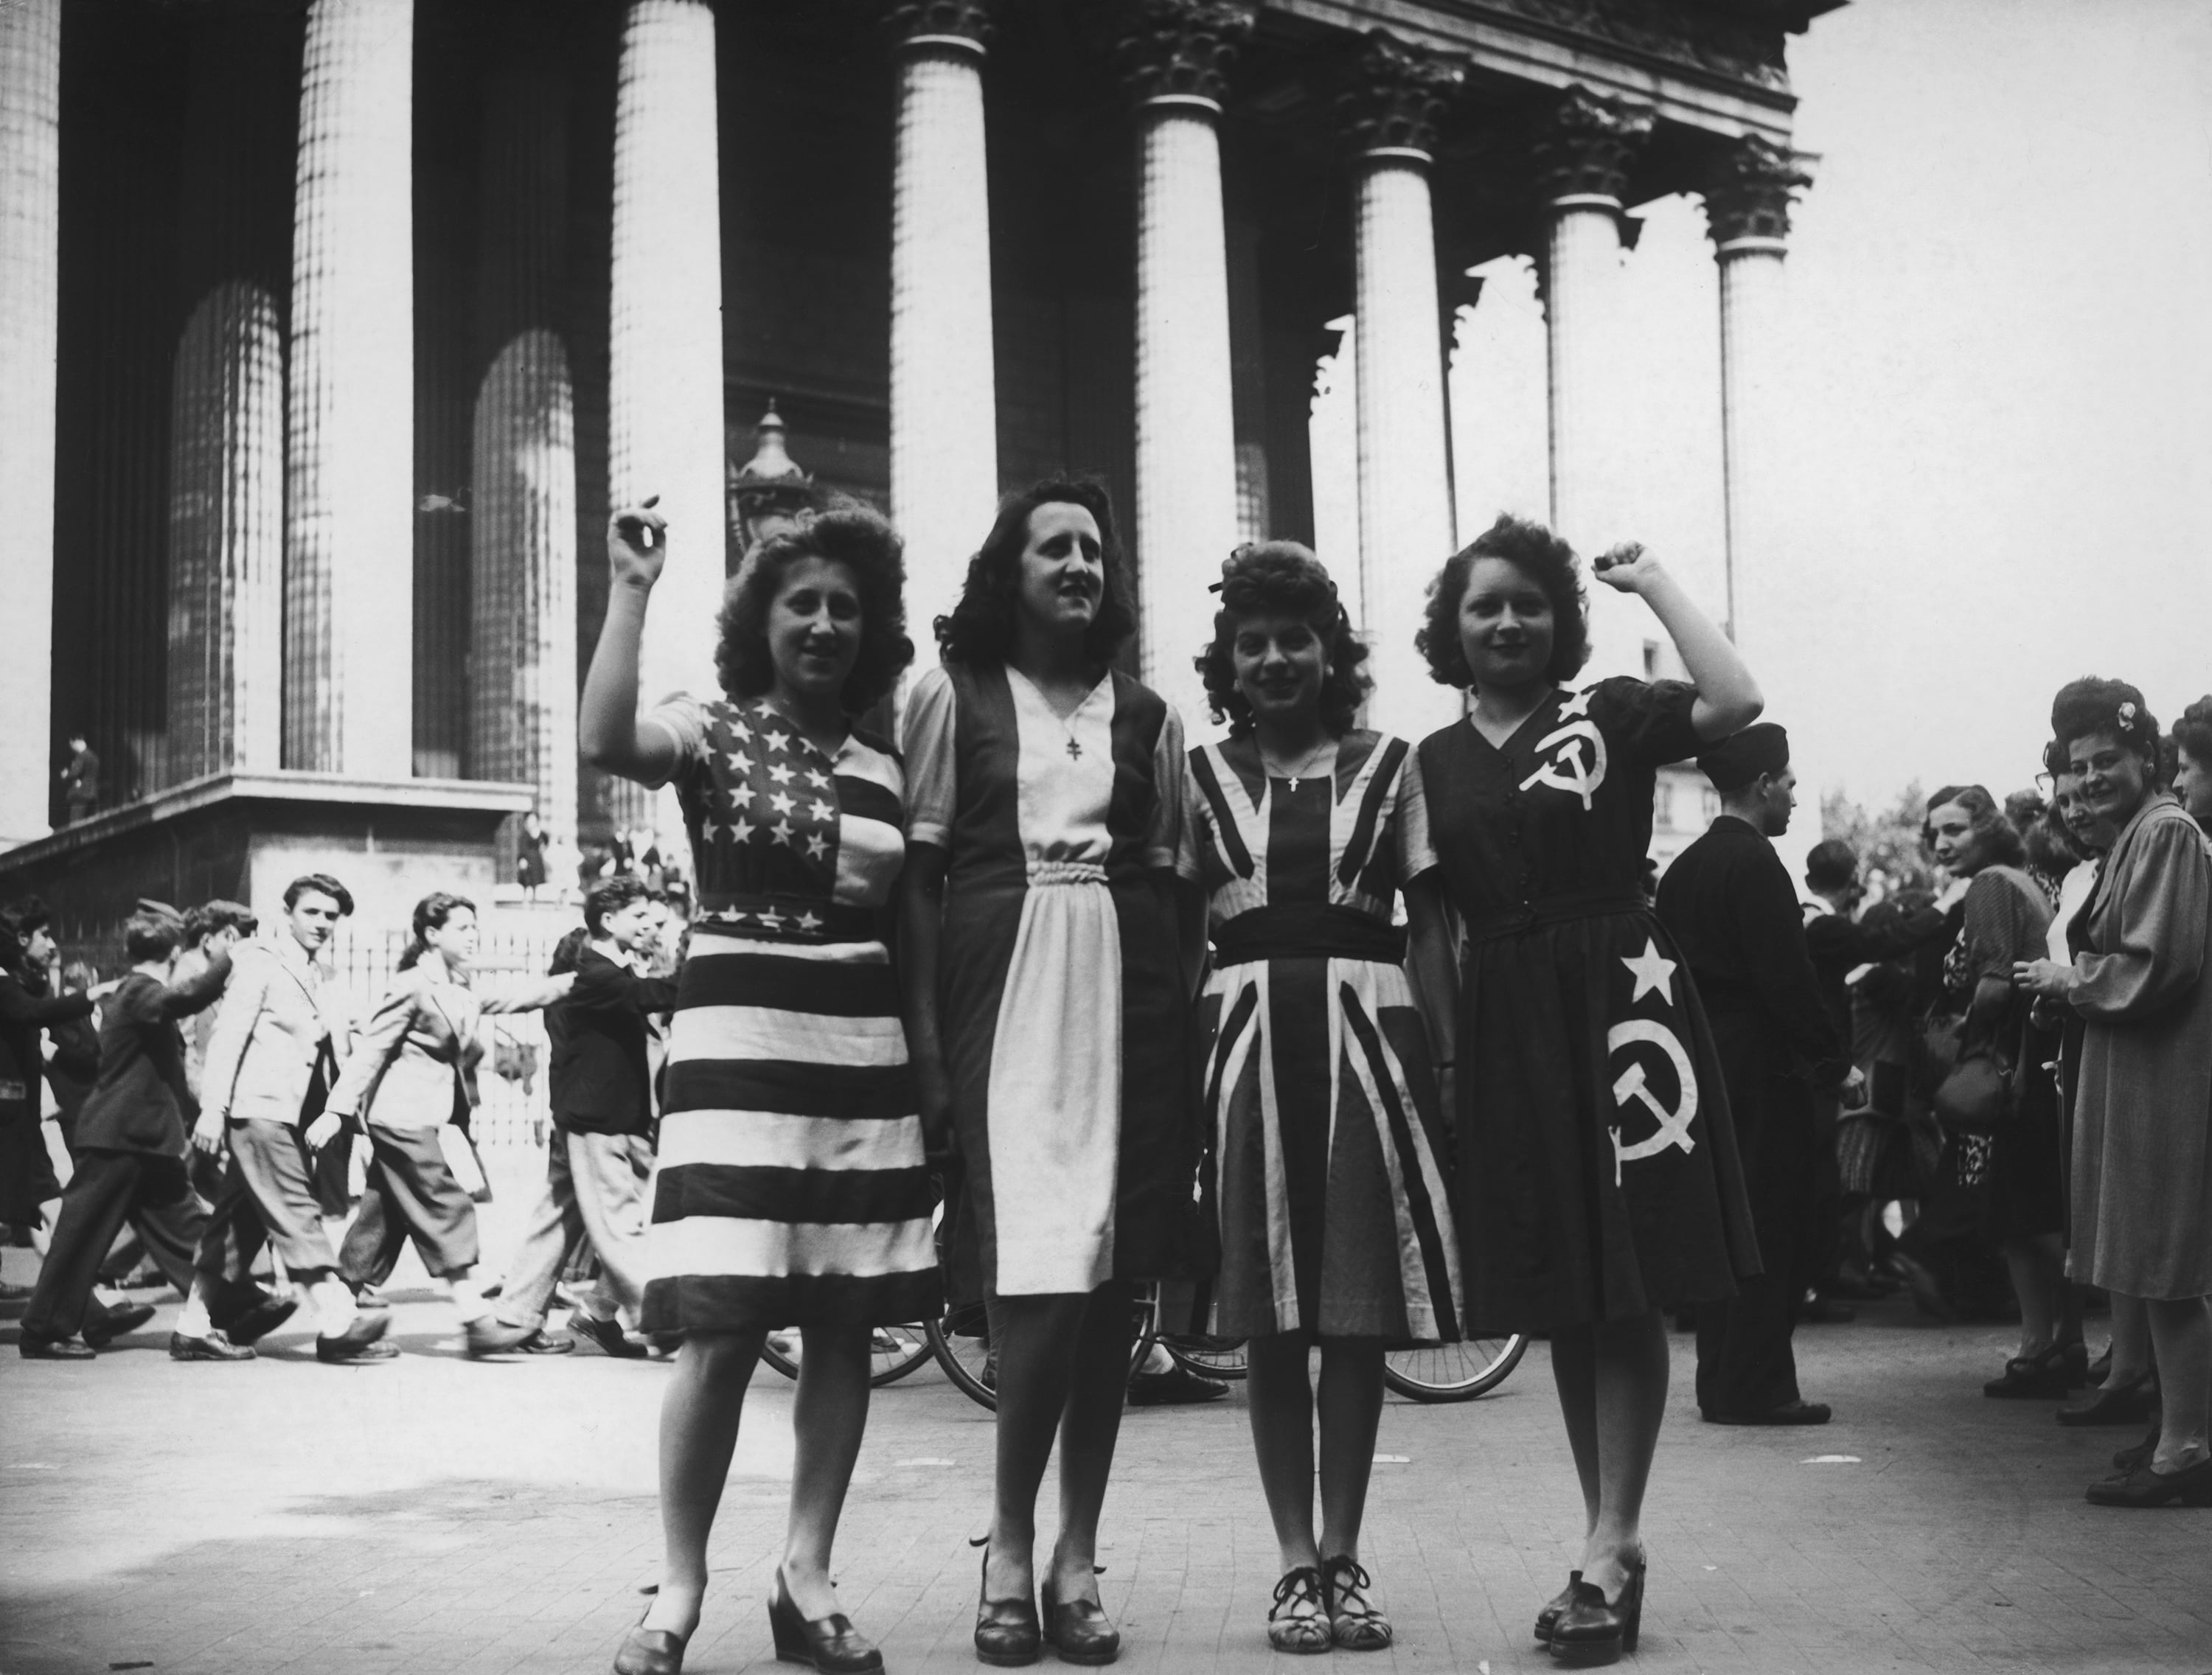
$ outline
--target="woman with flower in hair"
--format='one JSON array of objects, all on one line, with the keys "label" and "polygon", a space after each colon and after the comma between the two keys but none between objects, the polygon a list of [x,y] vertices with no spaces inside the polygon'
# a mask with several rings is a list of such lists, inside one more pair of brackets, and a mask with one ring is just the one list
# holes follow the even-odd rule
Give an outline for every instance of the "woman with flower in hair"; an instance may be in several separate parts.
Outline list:
[{"label": "woman with flower in hair", "polygon": [[[1252,1432],[1283,1563],[1267,1636],[1279,1651],[1377,1650],[1391,1643],[1392,1626],[1370,1599],[1358,1545],[1382,1400],[1384,1349],[1458,1338],[1458,1255],[1428,1031],[1404,973],[1405,934],[1395,924],[1407,810],[1419,806],[1421,786],[1409,743],[1354,726],[1354,714],[1372,683],[1360,665],[1366,658],[1325,568],[1303,545],[1272,542],[1241,548],[1224,565],[1213,641],[1195,661],[1228,738],[1192,750],[1193,808],[1212,933],[1214,963],[1200,1008],[1211,1045],[1203,1077],[1223,1249],[1211,1331],[1247,1339]],[[1321,1541],[1313,1522],[1316,1396],[1308,1356],[1317,1344]]]},{"label": "woman with flower in hair", "polygon": [[2073,1145],[2071,1266],[2075,1278],[2146,1303],[2162,1394],[2160,1434],[2113,1476],[2090,1485],[2089,1500],[2111,1506],[2212,1505],[2212,856],[2203,832],[2160,781],[2160,733],[2138,689],[2124,683],[2087,678],[2062,688],[2052,706],[2053,732],[2089,809],[2119,828],[2091,898],[2069,926],[2072,962],[2021,961],[2014,980],[2037,995],[2066,1004],[2084,1020]]}]

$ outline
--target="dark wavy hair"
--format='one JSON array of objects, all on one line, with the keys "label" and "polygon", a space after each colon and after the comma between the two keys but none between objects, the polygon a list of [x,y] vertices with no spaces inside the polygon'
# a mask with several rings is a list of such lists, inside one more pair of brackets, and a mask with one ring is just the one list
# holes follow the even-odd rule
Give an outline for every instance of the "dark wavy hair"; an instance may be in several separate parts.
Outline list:
[{"label": "dark wavy hair", "polygon": [[1232,737],[1249,734],[1254,725],[1249,705],[1237,684],[1233,647],[1238,626],[1247,617],[1268,614],[1294,616],[1308,623],[1324,645],[1328,671],[1320,697],[1320,719],[1326,731],[1339,737],[1347,731],[1374,682],[1359,666],[1370,654],[1354,632],[1328,571],[1310,549],[1295,542],[1279,540],[1240,545],[1222,565],[1221,604],[1214,617],[1212,642],[1193,660],[1202,678],[1214,719],[1227,722]]},{"label": "dark wavy hair", "polygon": [[474,915],[477,905],[470,899],[447,892],[434,892],[419,901],[413,911],[410,938],[396,964],[398,970],[409,970],[417,964],[428,949],[427,934],[431,928],[444,928],[454,912],[465,909]]},{"label": "dark wavy hair", "polygon": [[581,951],[591,944],[592,932],[587,927],[580,925],[568,930],[556,944],[550,958],[546,974],[557,975],[579,970]]},{"label": "dark wavy hair", "polygon": [[1089,510],[1100,531],[1105,586],[1097,613],[1084,636],[1085,654],[1097,667],[1108,665],[1136,631],[1137,623],[1109,495],[1103,484],[1085,477],[1053,476],[1004,498],[981,549],[970,560],[959,599],[949,614],[935,618],[934,629],[943,660],[967,664],[1003,663],[1011,653],[1018,595],[1020,557],[1028,542],[1030,515],[1040,506],[1061,501]]},{"label": "dark wavy hair", "polygon": [[27,957],[27,944],[33,932],[51,925],[51,913],[41,898],[34,895],[20,898],[0,908],[0,971],[27,984],[33,977],[44,975],[32,972]]},{"label": "dark wavy hair", "polygon": [[1971,831],[1984,850],[1984,864],[2021,865],[2026,854],[2021,833],[1988,790],[1978,785],[1946,785],[1926,799],[1921,837],[1923,847],[1933,850],[1932,815],[1936,809],[1955,804],[1966,810],[1971,819]]},{"label": "dark wavy hair", "polygon": [[2160,780],[2163,758],[2160,727],[2138,688],[2128,683],[2085,677],[2063,685],[2053,699],[2051,720],[2055,756],[2062,765],[2067,761],[2069,750],[2075,739],[2106,731],[2145,759],[2152,782]]},{"label": "dark wavy hair", "polygon": [[287,888],[282,899],[286,912],[291,912],[303,895],[312,892],[325,895],[336,903],[341,918],[351,916],[355,910],[355,900],[345,886],[334,877],[323,873],[313,873],[296,877]]},{"label": "dark wavy hair", "polygon": [[727,584],[718,622],[717,671],[723,691],[734,700],[757,696],[772,689],[776,677],[766,633],[769,613],[789,570],[802,559],[814,557],[841,564],[852,574],[861,604],[860,650],[839,698],[848,715],[859,715],[890,694],[915,651],[905,628],[903,546],[898,534],[879,513],[854,501],[842,501],[767,537],[753,547]]},{"label": "dark wavy hair", "polygon": [[1574,680],[1589,656],[1587,598],[1577,558],[1571,546],[1540,523],[1501,513],[1490,528],[1447,561],[1430,586],[1425,619],[1415,641],[1437,683],[1465,690],[1474,683],[1459,636],[1458,619],[1474,563],[1482,557],[1499,557],[1513,564],[1541,587],[1550,602],[1554,614],[1554,640],[1545,677],[1562,686]]},{"label": "dark wavy hair", "polygon": [[2172,738],[2179,750],[2185,751],[2200,765],[2212,768],[2212,695],[2208,695],[2188,705],[2173,725]]}]

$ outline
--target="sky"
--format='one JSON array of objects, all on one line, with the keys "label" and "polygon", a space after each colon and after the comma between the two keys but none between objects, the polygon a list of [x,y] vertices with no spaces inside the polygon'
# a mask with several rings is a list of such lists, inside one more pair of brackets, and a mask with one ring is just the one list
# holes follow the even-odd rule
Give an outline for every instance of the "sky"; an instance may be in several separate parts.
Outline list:
[{"label": "sky", "polygon": [[[1789,42],[1799,149],[1818,154],[1814,185],[1794,212],[1780,355],[1775,547],[1745,644],[1776,719],[1790,726],[1801,779],[1875,807],[1911,783],[1984,782],[2000,793],[2032,781],[2057,687],[2087,672],[2136,681],[2162,721],[2212,688],[2212,8],[2192,0],[1857,0]],[[1698,204],[1676,197],[1633,207],[1644,228],[1629,264],[1617,493],[1633,536],[1660,553],[1717,616],[1723,584],[1717,277]],[[1500,508],[1543,516],[1547,494],[1543,325],[1527,261],[1488,264],[1480,305],[1461,314],[1451,380],[1459,528],[1469,538]],[[1313,439],[1320,462],[1341,452],[1345,470],[1316,471],[1316,543],[1324,559],[1347,564],[1356,550],[1347,367],[1325,367]]]}]

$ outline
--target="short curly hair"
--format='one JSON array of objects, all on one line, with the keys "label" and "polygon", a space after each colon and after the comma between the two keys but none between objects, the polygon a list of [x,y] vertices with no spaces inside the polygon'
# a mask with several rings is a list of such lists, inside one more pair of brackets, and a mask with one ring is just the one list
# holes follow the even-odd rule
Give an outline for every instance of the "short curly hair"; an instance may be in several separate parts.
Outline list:
[{"label": "short curly hair", "polygon": [[1104,573],[1103,594],[1084,640],[1085,653],[1096,665],[1107,665],[1136,631],[1137,622],[1108,490],[1093,478],[1060,476],[1047,478],[1003,499],[982,546],[970,560],[960,598],[951,612],[934,620],[934,630],[943,660],[969,665],[1004,663],[1012,652],[1019,584],[1020,559],[1028,542],[1030,514],[1040,506],[1060,501],[1089,510],[1099,529]]},{"label": "short curly hair", "polygon": [[2143,756],[2153,780],[2160,779],[2163,757],[2160,727],[2138,688],[2125,682],[2085,677],[2065,684],[2054,697],[2051,717],[2052,740],[2057,759],[2063,762],[2074,741],[2100,732],[2110,733],[2127,748]]},{"label": "short curly hair", "polygon": [[1460,640],[1458,620],[1473,564],[1482,557],[1499,557],[1513,564],[1540,586],[1552,604],[1554,618],[1554,642],[1544,677],[1564,686],[1577,676],[1589,656],[1587,596],[1572,547],[1540,523],[1501,513],[1491,528],[1448,560],[1430,586],[1424,623],[1415,640],[1437,683],[1465,690],[1474,682]]},{"label": "short curly hair", "polygon": [[1937,809],[1950,804],[1958,804],[1970,815],[1972,833],[1980,841],[1989,861],[2018,866],[2025,858],[2025,848],[2020,831],[1987,789],[1978,785],[1954,785],[1942,787],[1927,798],[1921,832],[1922,845],[1933,852],[1932,816]]},{"label": "short curly hair", "polygon": [[2188,705],[2173,725],[2172,737],[2179,750],[2185,752],[2202,767],[2212,768],[2212,695],[2208,695]]},{"label": "short curly hair", "polygon": [[776,677],[766,630],[769,611],[790,568],[806,557],[841,564],[851,573],[860,599],[861,628],[860,650],[840,695],[841,707],[849,715],[860,715],[890,695],[915,652],[905,629],[903,547],[900,537],[880,513],[854,501],[805,516],[756,543],[726,585],[720,616],[716,665],[721,688],[732,700],[757,696],[772,689]]},{"label": "short curly hair", "polygon": [[1202,678],[1214,720],[1228,724],[1231,737],[1248,735],[1255,726],[1250,707],[1237,681],[1233,642],[1243,619],[1268,613],[1304,620],[1323,643],[1328,670],[1320,698],[1321,721],[1328,731],[1339,737],[1351,728],[1358,707],[1372,687],[1372,678],[1359,666],[1370,654],[1353,630],[1328,571],[1310,549],[1292,541],[1279,540],[1241,545],[1222,564],[1221,604],[1214,617],[1212,641],[1193,661]]}]

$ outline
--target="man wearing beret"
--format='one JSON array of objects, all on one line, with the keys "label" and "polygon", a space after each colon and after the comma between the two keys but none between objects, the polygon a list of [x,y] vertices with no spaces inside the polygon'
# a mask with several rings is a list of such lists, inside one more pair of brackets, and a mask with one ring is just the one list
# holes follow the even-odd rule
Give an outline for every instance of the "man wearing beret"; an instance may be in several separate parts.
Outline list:
[{"label": "man wearing beret", "polygon": [[1723,813],[1674,863],[1661,880],[1656,910],[1684,951],[1708,1015],[1722,1063],[1765,1271],[1724,1303],[1698,1305],[1697,1396],[1703,1417],[1715,1423],[1782,1425],[1826,1423],[1829,1407],[1802,1399],[1791,1346],[1796,1303],[1819,1261],[1811,1211],[1815,1180],[1814,1091],[1843,1083],[1849,1071],[1845,1043],[1825,1004],[1808,948],[1796,889],[1770,840],[1787,830],[1796,798],[1785,730],[1761,722],[1714,746],[1697,760],[1721,796]]}]

